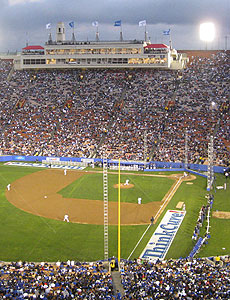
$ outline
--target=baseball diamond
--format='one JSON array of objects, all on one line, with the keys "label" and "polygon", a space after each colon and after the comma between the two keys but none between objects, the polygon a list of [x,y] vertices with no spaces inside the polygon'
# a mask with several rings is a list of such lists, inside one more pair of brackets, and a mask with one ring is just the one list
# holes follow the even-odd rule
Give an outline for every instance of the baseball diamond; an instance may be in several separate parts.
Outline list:
[{"label": "baseball diamond", "polygon": [[[63,214],[67,213],[71,221],[75,223],[103,225],[103,201],[99,200],[64,198],[56,192],[60,190],[86,174],[82,170],[81,172],[73,171],[68,171],[68,176],[63,176],[63,170],[44,170],[23,177],[15,181],[11,185],[11,190],[6,192],[6,197],[12,204],[21,209],[30,213],[41,216],[58,220],[63,220]],[[156,215],[157,212],[161,207],[163,212],[162,202],[165,207],[172,197],[172,193],[169,198],[168,195],[175,185],[178,179],[182,176],[178,174],[166,175],[156,175],[146,174],[144,175],[153,178],[158,176],[173,179],[174,182],[164,198],[160,201],[154,201],[146,204],[140,205],[132,203],[121,203],[121,225],[129,225],[148,224],[152,215]],[[117,202],[109,202],[109,224],[113,225],[117,224]],[[193,174],[187,177],[181,179],[188,181],[196,178]],[[179,184],[175,191],[179,188]],[[155,222],[158,221],[156,217]]]}]

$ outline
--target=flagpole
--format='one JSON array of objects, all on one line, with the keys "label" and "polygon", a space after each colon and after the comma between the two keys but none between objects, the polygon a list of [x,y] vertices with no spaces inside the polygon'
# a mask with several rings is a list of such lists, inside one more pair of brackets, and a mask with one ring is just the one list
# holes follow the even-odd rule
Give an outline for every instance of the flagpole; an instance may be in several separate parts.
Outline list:
[{"label": "flagpole", "polygon": [[171,33],[171,29],[169,35],[170,41],[169,39],[170,50],[172,50],[172,44]]},{"label": "flagpole", "polygon": [[119,157],[119,161],[118,176],[118,268],[120,265],[120,159]]},{"label": "flagpole", "polygon": [[99,37],[98,24],[96,27],[96,41],[99,41]]},{"label": "flagpole", "polygon": [[72,42],[74,43],[76,40],[74,31],[75,27],[75,25],[74,21],[70,22],[69,24],[72,29]]},{"label": "flagpole", "polygon": [[48,41],[51,42],[52,42],[51,29],[51,25],[49,29],[49,34]]},{"label": "flagpole", "polygon": [[123,41],[122,28],[122,24],[120,27],[120,41]]},{"label": "flagpole", "polygon": [[145,27],[145,42],[147,42],[147,37],[146,24]]}]

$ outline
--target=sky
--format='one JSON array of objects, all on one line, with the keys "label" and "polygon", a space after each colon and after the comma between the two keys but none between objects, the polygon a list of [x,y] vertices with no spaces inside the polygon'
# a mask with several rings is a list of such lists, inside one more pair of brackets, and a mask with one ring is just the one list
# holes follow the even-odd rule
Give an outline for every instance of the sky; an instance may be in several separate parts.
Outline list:
[{"label": "sky", "polygon": [[172,42],[173,47],[177,49],[194,49],[201,50],[206,48],[206,43],[200,40],[199,29],[202,22],[214,22],[216,32],[215,39],[207,44],[207,49],[221,49],[230,48],[230,0],[0,0],[0,52],[13,51],[20,51],[27,43],[30,45],[44,45],[48,38],[49,30],[46,29],[46,24],[51,23],[51,28],[52,40],[56,39],[55,33],[57,23],[61,21],[65,23],[66,33],[66,40],[71,39],[72,30],[68,23],[74,21],[75,26],[74,31],[76,39],[80,41],[95,40],[95,34],[96,28],[91,25],[93,21],[99,21],[99,30],[100,40],[119,40],[120,28],[114,26],[114,21],[121,20],[122,24],[122,28],[123,38],[128,40],[137,39],[144,40],[144,27],[138,27],[139,21],[146,20],[148,35],[152,43],[164,43],[169,44],[169,36],[163,35],[163,31],[170,29]]}]

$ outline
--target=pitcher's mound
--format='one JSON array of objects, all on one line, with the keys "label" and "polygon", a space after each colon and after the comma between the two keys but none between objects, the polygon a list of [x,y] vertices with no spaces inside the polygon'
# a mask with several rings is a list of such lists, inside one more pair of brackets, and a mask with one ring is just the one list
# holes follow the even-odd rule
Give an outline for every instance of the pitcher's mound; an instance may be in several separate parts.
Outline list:
[{"label": "pitcher's mound", "polygon": [[[129,189],[134,187],[134,184],[129,184],[125,185],[124,183],[121,183],[120,186],[121,189]],[[112,186],[115,188],[118,188],[118,184],[116,184]]]}]

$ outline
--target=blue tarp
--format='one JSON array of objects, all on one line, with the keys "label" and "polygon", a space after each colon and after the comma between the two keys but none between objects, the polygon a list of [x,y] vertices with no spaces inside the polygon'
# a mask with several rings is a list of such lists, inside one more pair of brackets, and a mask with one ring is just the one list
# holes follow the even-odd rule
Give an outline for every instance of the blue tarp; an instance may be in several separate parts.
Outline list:
[{"label": "blue tarp", "polygon": [[207,178],[207,175],[194,171],[189,169],[190,170],[186,169],[185,171],[191,173],[195,175],[197,175]]},{"label": "blue tarp", "polygon": [[180,168],[176,169],[172,168],[166,169],[161,169],[157,168],[159,169],[144,169],[144,171],[151,172],[160,172],[165,171],[169,172],[167,171],[174,172],[178,172],[185,171],[185,169],[178,169]]},{"label": "blue tarp", "polygon": [[203,238],[201,237],[200,237],[197,242],[196,244],[192,250],[189,255],[189,258],[193,258],[200,248],[203,242]]}]

